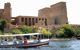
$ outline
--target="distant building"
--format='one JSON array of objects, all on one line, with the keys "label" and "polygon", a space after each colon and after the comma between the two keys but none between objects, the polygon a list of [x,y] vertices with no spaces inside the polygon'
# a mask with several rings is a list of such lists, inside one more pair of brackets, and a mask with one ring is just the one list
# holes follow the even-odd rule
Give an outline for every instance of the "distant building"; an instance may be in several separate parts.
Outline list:
[{"label": "distant building", "polygon": [[5,9],[0,9],[0,17],[1,17],[9,21],[10,21],[11,17],[11,4],[9,3],[5,3],[4,8]]},{"label": "distant building", "polygon": [[68,23],[67,12],[66,7],[66,3],[64,2],[60,2],[56,4],[50,6],[50,8],[44,8],[39,10],[38,15],[40,17],[46,17],[47,19],[48,26],[49,25],[56,25],[67,24]]},{"label": "distant building", "polygon": [[46,8],[40,9],[38,13],[38,17],[32,16],[22,16],[12,17],[11,14],[11,4],[9,3],[5,3],[4,8],[5,9],[0,9],[0,17],[1,17],[9,21],[10,22],[8,26],[9,30],[10,29],[20,25],[34,26],[47,27],[49,27],[50,25],[50,27],[54,25],[54,26],[59,25],[67,24],[68,23],[67,12],[66,7],[66,3],[64,2],[60,2],[56,4],[50,6],[50,8]]}]

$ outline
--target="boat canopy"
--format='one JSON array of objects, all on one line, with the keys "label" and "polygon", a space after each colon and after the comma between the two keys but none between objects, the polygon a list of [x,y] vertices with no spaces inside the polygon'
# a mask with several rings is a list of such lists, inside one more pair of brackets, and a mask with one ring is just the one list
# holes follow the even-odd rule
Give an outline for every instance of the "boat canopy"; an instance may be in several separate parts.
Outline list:
[{"label": "boat canopy", "polygon": [[29,33],[27,34],[17,34],[5,35],[0,35],[0,37],[4,37],[11,36],[28,36],[37,35],[41,35],[41,33]]}]

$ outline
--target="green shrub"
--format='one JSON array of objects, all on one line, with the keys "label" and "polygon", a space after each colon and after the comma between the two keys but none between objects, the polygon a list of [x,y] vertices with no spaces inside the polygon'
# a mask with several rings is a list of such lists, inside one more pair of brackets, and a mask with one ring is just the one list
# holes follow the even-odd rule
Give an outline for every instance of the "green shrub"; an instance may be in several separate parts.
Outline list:
[{"label": "green shrub", "polygon": [[35,27],[32,29],[33,33],[37,33],[38,31],[38,27]]},{"label": "green shrub", "polygon": [[80,28],[75,28],[75,36],[80,36]]},{"label": "green shrub", "polygon": [[4,29],[6,25],[6,20],[4,19],[0,19],[0,29],[3,33],[4,31]]},{"label": "green shrub", "polygon": [[74,36],[75,32],[74,28],[70,25],[64,25],[56,31],[56,36],[59,37],[70,37]]},{"label": "green shrub", "polygon": [[22,32],[18,29],[13,29],[10,31],[14,34],[23,34],[23,32]]},{"label": "green shrub", "polygon": [[56,36],[59,37],[65,37],[64,30],[65,29],[60,29],[56,31]]},{"label": "green shrub", "polygon": [[27,26],[23,25],[25,26],[21,26],[21,28],[19,28],[21,32],[22,31],[25,35],[25,33],[32,33],[33,31],[31,27]]},{"label": "green shrub", "polygon": [[21,34],[32,33],[33,32],[31,27],[23,25],[24,26],[22,26],[18,28],[12,29],[11,32],[15,34]]},{"label": "green shrub", "polygon": [[41,33],[46,37],[51,37],[52,35],[52,33],[44,28],[42,28]]},{"label": "green shrub", "polygon": [[74,36],[74,28],[70,25],[66,25],[62,28],[64,28],[64,32],[66,36],[66,37],[70,37]]},{"label": "green shrub", "polygon": [[2,33],[2,31],[0,31],[0,36]]}]

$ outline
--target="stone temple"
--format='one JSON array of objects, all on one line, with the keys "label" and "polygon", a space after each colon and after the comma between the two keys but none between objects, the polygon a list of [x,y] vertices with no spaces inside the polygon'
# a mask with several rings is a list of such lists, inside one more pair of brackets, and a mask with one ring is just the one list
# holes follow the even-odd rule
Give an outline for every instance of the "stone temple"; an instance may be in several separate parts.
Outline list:
[{"label": "stone temple", "polygon": [[51,5],[49,9],[49,7],[40,9],[38,12],[38,16],[37,17],[35,16],[20,16],[12,17],[12,14],[11,16],[12,13],[11,12],[12,8],[11,10],[11,5],[8,1],[8,3],[5,3],[4,8],[5,9],[0,9],[0,17],[5,19],[10,22],[9,23],[7,26],[7,28],[12,29],[10,28],[15,28],[21,25],[25,25],[33,27],[33,26],[42,27],[46,27],[46,28],[60,25],[67,24],[68,24],[67,11],[66,6],[66,2],[61,2]]},{"label": "stone temple", "polygon": [[66,3],[65,2],[61,2],[50,6],[50,8],[44,8],[40,10],[39,11],[38,15],[39,17],[43,17],[47,18],[48,21],[47,22],[48,25],[56,25],[67,24],[68,22],[67,16]]}]

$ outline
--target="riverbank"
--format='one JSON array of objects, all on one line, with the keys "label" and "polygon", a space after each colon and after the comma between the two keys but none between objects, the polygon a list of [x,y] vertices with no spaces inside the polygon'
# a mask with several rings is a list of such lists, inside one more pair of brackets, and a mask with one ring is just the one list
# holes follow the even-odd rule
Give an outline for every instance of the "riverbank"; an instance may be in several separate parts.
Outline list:
[{"label": "riverbank", "polygon": [[58,41],[69,40],[76,40],[76,38],[51,38],[50,41]]}]

